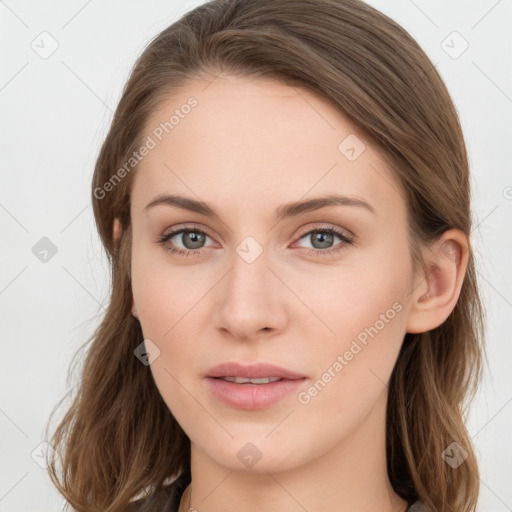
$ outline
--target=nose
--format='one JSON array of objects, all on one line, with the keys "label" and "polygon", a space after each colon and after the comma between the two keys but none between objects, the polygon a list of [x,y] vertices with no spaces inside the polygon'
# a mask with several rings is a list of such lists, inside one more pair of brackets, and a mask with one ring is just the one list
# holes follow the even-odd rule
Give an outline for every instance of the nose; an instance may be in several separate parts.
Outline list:
[{"label": "nose", "polygon": [[234,250],[231,260],[232,268],[215,289],[215,302],[214,323],[216,328],[235,339],[246,341],[272,335],[283,331],[286,327],[289,317],[287,309],[289,298],[286,294],[286,288],[273,271],[271,262],[265,250],[253,261],[244,258]]}]

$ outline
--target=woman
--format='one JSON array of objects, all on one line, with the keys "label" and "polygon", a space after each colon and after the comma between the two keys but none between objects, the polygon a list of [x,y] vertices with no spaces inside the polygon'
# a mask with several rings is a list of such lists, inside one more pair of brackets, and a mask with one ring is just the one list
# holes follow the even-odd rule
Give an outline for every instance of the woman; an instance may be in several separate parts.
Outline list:
[{"label": "woman", "polygon": [[401,512],[423,510],[469,512],[476,508],[479,484],[477,461],[464,422],[464,411],[481,374],[482,313],[470,240],[471,225],[468,163],[463,135],[453,103],[439,74],[415,41],[396,23],[359,0],[213,0],[193,10],[158,35],[139,58],[126,85],[94,171],[92,195],[96,223],[112,267],[112,294],[108,310],[91,341],[78,394],[55,433],[52,444],[62,456],[60,475],[54,460],[49,464],[51,478],[75,511],[304,510]]}]

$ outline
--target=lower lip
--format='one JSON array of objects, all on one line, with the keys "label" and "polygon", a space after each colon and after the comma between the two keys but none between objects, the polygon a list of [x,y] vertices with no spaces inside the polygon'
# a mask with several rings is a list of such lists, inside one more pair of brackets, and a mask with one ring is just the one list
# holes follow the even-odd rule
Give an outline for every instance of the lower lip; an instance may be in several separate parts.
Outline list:
[{"label": "lower lip", "polygon": [[286,379],[266,384],[239,384],[218,378],[207,377],[206,380],[210,391],[218,400],[232,407],[240,409],[252,410],[263,409],[271,406],[292,393],[297,391],[299,387],[303,384],[306,378],[294,379]]}]

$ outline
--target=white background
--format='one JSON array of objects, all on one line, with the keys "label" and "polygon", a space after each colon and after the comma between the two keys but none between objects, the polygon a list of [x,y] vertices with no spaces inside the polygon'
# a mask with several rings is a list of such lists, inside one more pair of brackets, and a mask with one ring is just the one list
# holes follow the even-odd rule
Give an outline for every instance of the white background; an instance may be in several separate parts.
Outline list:
[{"label": "white background", "polygon": [[[74,0],[66,2],[0,1],[2,63],[0,79],[2,185],[0,189],[1,254],[0,295],[1,319],[0,396],[1,461],[0,512],[59,510],[62,501],[45,472],[30,456],[40,443],[50,411],[70,385],[65,376],[73,354],[85,342],[101,319],[108,296],[108,268],[95,228],[90,201],[90,186],[94,162],[132,64],[144,47],[155,35],[199,2],[169,1]],[[473,184],[475,229],[472,234],[487,311],[487,341],[489,361],[484,383],[472,410],[467,426],[476,446],[483,476],[479,511],[500,512],[512,510],[512,376],[512,346],[508,322],[512,315],[511,235],[512,203],[512,152],[511,1],[374,0],[370,3],[397,21],[415,37],[442,73],[459,112],[469,150]],[[40,262],[31,249],[42,237],[48,237],[59,250],[47,263]],[[43,30],[58,42],[58,49],[45,60],[30,47],[40,43]],[[456,60],[446,53],[445,40],[457,50],[463,42],[448,35],[456,30],[470,46]],[[52,41],[45,39],[46,50]]]}]

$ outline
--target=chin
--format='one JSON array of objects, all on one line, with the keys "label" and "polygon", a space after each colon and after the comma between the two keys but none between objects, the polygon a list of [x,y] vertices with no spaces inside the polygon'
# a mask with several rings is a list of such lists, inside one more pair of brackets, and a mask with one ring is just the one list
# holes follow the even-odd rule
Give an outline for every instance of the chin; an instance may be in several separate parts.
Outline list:
[{"label": "chin", "polygon": [[272,434],[265,439],[271,429],[266,428],[264,435],[252,435],[246,430],[244,435],[236,435],[234,439],[230,439],[224,443],[219,443],[215,446],[210,445],[203,449],[210,458],[217,464],[229,470],[254,474],[275,473],[293,469],[306,463],[309,457],[315,458],[304,449],[304,443],[299,440],[293,442],[290,438],[288,443],[284,444],[281,438],[277,437],[272,440]]}]

